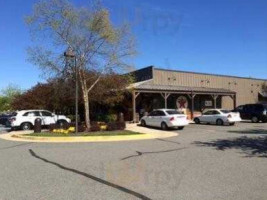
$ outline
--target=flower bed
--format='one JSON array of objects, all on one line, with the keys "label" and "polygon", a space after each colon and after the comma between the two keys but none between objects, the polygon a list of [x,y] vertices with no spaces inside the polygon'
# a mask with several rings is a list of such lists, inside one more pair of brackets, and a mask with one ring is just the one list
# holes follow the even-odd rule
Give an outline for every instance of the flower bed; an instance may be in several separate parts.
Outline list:
[{"label": "flower bed", "polygon": [[[120,131],[125,130],[126,126],[125,122],[111,122],[107,123],[101,122],[92,122],[91,124],[90,131],[88,132],[92,132],[107,131],[105,132],[114,131]],[[57,124],[51,124],[49,127],[49,132],[56,134],[63,134],[67,135],[70,134],[75,133],[75,124],[73,123],[67,123],[62,126],[61,126]],[[81,133],[85,132],[86,128],[87,127],[83,124],[79,124],[78,128],[78,132]]]},{"label": "flower bed", "polygon": [[44,137],[71,137],[90,136],[120,136],[139,135],[143,135],[143,133],[135,132],[124,130],[122,131],[103,131],[93,132],[85,133],[87,132],[81,133],[77,133],[79,134],[72,133],[66,134],[62,132],[55,133],[53,132],[47,132],[37,133],[25,134],[22,136],[27,136]]}]

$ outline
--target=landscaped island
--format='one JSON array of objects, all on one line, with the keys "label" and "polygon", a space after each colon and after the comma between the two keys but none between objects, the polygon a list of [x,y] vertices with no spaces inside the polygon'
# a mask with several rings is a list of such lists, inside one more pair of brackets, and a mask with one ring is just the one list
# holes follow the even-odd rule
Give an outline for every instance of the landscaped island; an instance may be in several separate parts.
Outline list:
[{"label": "landscaped island", "polygon": [[45,137],[73,137],[90,136],[119,136],[136,135],[140,135],[144,133],[141,133],[124,130],[120,131],[101,131],[85,133],[79,133],[77,134],[73,133],[69,134],[59,133],[45,132],[39,133],[23,134],[23,136],[28,136]]}]

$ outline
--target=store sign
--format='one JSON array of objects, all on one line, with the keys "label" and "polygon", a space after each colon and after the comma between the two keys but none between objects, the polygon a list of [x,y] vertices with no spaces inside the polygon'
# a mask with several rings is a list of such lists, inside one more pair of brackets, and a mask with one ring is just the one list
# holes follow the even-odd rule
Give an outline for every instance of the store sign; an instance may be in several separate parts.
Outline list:
[{"label": "store sign", "polygon": [[177,108],[180,109],[184,109],[188,108],[188,101],[186,97],[185,96],[181,96],[177,98]]},{"label": "store sign", "polygon": [[212,101],[208,100],[210,101],[205,101],[205,106],[207,107],[211,107],[212,105]]}]

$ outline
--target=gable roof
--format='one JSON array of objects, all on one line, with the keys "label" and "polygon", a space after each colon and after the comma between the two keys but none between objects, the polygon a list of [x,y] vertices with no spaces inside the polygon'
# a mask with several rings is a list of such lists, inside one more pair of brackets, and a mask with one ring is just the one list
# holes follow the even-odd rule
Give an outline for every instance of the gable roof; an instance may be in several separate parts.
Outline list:
[{"label": "gable roof", "polygon": [[176,72],[185,73],[192,74],[207,75],[221,77],[227,77],[232,78],[247,79],[254,80],[267,81],[267,79],[256,78],[250,77],[245,77],[230,75],[223,75],[217,74],[207,73],[199,72],[187,71],[179,70],[169,69],[161,68],[153,66],[150,66],[148,67],[152,67],[157,70],[164,71]]}]

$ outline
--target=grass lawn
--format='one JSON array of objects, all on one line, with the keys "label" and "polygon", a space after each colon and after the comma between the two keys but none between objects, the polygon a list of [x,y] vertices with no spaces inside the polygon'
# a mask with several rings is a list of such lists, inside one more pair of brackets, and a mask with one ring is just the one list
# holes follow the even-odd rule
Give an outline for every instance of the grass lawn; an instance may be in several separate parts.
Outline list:
[{"label": "grass lawn", "polygon": [[124,130],[122,131],[101,131],[97,132],[81,133],[76,134],[74,133],[70,134],[58,133],[54,133],[46,132],[38,133],[24,134],[24,136],[28,136],[51,137],[69,137],[86,136],[119,136],[136,135],[140,135],[144,133],[133,132],[131,131]]}]

